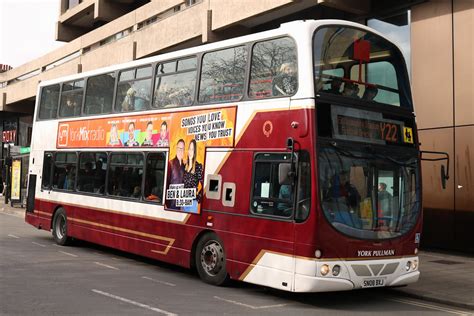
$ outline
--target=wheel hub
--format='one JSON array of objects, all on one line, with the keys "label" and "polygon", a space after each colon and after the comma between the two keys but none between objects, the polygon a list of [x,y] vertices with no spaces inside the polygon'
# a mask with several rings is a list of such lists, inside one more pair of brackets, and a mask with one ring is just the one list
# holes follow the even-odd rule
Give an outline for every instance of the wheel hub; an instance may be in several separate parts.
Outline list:
[{"label": "wheel hub", "polygon": [[214,241],[210,241],[210,242],[206,244],[201,253],[200,257],[202,266],[204,270],[207,273],[212,276],[216,275],[223,267],[224,263],[224,252],[222,246],[218,242]]}]

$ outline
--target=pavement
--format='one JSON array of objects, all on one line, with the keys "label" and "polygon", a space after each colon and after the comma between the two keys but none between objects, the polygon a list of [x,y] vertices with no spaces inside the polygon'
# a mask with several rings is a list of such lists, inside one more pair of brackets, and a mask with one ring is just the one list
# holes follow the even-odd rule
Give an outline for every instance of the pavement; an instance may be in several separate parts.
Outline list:
[{"label": "pavement", "polygon": [[[452,252],[433,249],[425,249],[419,251],[419,269],[421,273],[419,282],[402,287],[390,288],[390,290],[406,296],[427,301],[449,305],[467,309],[474,311],[474,255],[466,253]],[[22,217],[24,216],[25,209],[19,206],[12,207],[4,203],[4,198],[0,196],[0,212]]]}]

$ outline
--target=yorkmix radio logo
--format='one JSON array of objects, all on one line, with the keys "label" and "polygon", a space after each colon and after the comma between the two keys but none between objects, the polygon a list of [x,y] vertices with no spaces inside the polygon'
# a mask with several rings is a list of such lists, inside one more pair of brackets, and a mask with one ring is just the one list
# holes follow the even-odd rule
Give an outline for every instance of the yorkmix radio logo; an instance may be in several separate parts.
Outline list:
[{"label": "yorkmix radio logo", "polygon": [[58,137],[57,142],[58,147],[66,147],[68,144],[68,139],[69,125],[67,124],[61,124],[59,127],[58,133]]}]

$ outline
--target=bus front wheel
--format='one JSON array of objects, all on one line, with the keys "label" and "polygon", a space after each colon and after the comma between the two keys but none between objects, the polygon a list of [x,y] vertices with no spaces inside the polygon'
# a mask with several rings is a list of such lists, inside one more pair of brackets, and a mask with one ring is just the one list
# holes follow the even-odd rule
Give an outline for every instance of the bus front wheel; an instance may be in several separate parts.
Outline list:
[{"label": "bus front wheel", "polygon": [[52,233],[54,239],[57,244],[64,246],[69,244],[71,240],[67,235],[67,218],[65,210],[63,208],[59,208],[56,212],[53,218]]},{"label": "bus front wheel", "polygon": [[195,260],[198,273],[200,277],[204,282],[215,285],[222,285],[227,281],[228,277],[226,266],[226,256],[222,241],[220,239],[215,233],[208,233],[201,238],[198,243],[195,254]]}]

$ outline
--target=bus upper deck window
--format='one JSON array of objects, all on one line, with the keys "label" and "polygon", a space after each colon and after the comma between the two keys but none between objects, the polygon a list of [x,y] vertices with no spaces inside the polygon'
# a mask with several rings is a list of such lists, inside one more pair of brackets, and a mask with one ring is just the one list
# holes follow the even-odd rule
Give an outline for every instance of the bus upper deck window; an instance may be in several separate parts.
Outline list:
[{"label": "bus upper deck window", "polygon": [[263,98],[293,95],[296,92],[298,84],[297,77],[297,69],[296,46],[292,39],[287,37],[256,43],[253,48],[252,53],[251,71],[249,92],[249,96],[253,98]]},{"label": "bus upper deck window", "polygon": [[59,98],[60,84],[44,87],[41,89],[41,93],[39,113],[39,119],[51,119],[57,117],[57,113],[59,102]]}]

